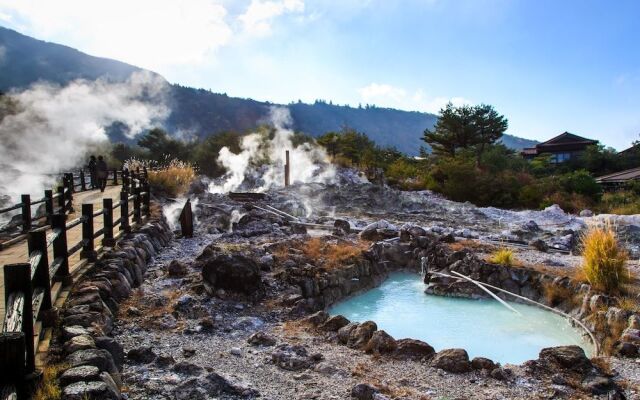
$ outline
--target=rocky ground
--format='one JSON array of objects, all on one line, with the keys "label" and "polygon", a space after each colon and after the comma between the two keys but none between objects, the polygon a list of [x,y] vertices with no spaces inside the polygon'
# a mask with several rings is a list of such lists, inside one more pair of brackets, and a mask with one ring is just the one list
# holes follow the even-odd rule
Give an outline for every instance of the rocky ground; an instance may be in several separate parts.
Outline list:
[{"label": "rocky ground", "polygon": [[[370,353],[361,350],[372,346],[352,344],[364,328],[342,322],[332,328],[322,324],[326,316],[307,318],[314,306],[307,310],[299,288],[291,287],[288,269],[297,268],[297,274],[313,270],[315,262],[298,255],[297,244],[309,238],[299,226],[290,224],[289,218],[254,209],[221,196],[196,191],[198,234],[193,239],[176,239],[150,263],[145,281],[120,308],[113,335],[127,353],[122,375],[123,391],[129,399],[263,398],[268,399],[380,399],[391,398],[426,399],[518,399],[579,398],[639,398],[640,364],[632,359],[613,358],[602,361],[604,368],[596,368],[574,349],[541,355],[541,359],[520,365],[498,367],[482,360],[469,361],[460,352],[434,355],[428,344],[398,341],[387,342],[383,334],[374,335],[378,340]],[[309,185],[269,193],[265,202],[308,223],[331,224],[337,217],[349,222],[351,228],[361,230],[373,221],[387,220],[377,228],[391,238],[398,236],[398,226],[409,221],[439,235],[456,237],[463,245],[494,246],[496,241],[517,243],[517,257],[524,262],[564,272],[579,264],[579,258],[570,254],[586,219],[567,215],[554,207],[539,213],[526,212],[516,213],[449,202],[427,192],[407,193],[366,185],[323,186]],[[212,258],[217,264],[226,262],[241,269],[253,263],[238,286],[219,287],[220,275],[209,271]],[[339,244],[357,240],[354,234],[347,235],[342,231],[314,230],[314,235],[328,235],[326,239]],[[621,388],[613,397],[608,397],[610,380],[592,372],[607,369]],[[554,248],[559,252],[539,252],[534,246]]]}]

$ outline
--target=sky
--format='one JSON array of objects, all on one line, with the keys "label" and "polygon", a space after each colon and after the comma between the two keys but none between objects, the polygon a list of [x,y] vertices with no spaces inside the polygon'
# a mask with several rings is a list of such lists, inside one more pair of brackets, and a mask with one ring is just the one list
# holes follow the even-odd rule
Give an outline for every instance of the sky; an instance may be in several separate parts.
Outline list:
[{"label": "sky", "polygon": [[543,141],[565,131],[600,140],[603,144],[622,150],[640,137],[640,0],[595,1],[589,0],[408,0],[404,1],[384,0],[113,0],[107,1],[67,0],[0,0],[0,24],[37,38],[70,46],[92,55],[108,57],[156,71],[172,82],[236,96],[280,103],[321,99],[355,106],[367,104],[435,113],[450,100],[455,104],[490,104],[509,119],[509,134]]}]

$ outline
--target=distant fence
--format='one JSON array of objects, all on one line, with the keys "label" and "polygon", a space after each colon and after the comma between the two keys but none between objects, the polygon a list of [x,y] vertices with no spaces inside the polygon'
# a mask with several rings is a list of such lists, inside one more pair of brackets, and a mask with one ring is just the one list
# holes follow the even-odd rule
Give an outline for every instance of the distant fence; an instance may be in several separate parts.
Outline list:
[{"label": "distant fence", "polygon": [[[81,170],[74,173],[64,173],[59,175],[62,183],[55,192],[51,190],[44,190],[44,197],[33,201],[28,193],[21,195],[21,202],[0,210],[0,216],[20,209],[19,219],[0,227],[0,234],[14,232],[19,229],[18,235],[0,243],[0,251],[25,239],[27,232],[33,228],[51,224],[51,215],[62,212],[72,212],[73,193],[82,192],[93,189],[89,171]],[[146,175],[148,171],[144,168],[133,172],[126,170],[108,170],[107,181],[109,185],[117,185],[121,184],[125,187],[130,187],[130,176]],[[32,211],[33,206],[44,204],[44,212]]]},{"label": "distant fence", "polygon": [[[68,222],[66,213],[72,205],[72,194],[76,187],[87,190],[84,172],[79,173],[79,183],[73,174],[65,174],[62,185],[54,196],[50,191],[45,191],[45,198],[32,203],[23,195],[21,204],[0,211],[22,209],[23,228],[27,228],[28,261],[4,265],[5,315],[0,336],[0,400],[28,398],[28,383],[35,374],[35,356],[38,343],[44,330],[35,328],[51,327],[55,320],[51,309],[63,285],[68,285],[71,281],[69,257],[80,250],[80,258],[92,261],[97,257],[95,240],[101,237],[103,246],[110,247],[115,244],[115,229],[129,233],[132,223],[141,223],[143,215],[150,216],[150,195],[147,172],[144,168],[142,172],[113,171],[112,183],[117,185],[120,174],[122,185],[119,201],[104,197],[102,209],[94,210],[94,204],[82,204],[81,216]],[[47,224],[31,230],[30,213],[31,205],[45,202],[47,209]],[[77,243],[69,245],[67,232],[78,225],[82,225],[82,239]],[[102,228],[95,230],[94,220],[102,215]],[[114,213],[119,209],[119,217],[114,220]],[[48,258],[51,249],[53,259]],[[54,201],[57,206],[54,213]]]}]

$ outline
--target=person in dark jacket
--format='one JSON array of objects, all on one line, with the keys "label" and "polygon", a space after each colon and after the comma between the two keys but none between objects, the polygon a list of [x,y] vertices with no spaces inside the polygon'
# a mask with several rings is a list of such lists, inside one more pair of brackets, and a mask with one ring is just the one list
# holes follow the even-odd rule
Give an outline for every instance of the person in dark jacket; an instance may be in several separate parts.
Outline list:
[{"label": "person in dark jacket", "polygon": [[96,165],[96,159],[95,155],[90,155],[90,160],[88,164],[88,167],[90,175],[90,184],[92,189],[95,189],[97,186]]},{"label": "person in dark jacket", "polygon": [[98,156],[98,160],[96,164],[96,172],[98,183],[98,187],[100,188],[101,192],[104,192],[106,186],[107,178],[107,165],[102,156]]}]

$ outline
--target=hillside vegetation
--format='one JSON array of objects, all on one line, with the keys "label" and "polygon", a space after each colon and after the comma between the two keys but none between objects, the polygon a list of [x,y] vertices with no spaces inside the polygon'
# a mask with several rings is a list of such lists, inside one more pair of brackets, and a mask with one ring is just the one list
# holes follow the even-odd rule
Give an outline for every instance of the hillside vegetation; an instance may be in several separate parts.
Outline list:
[{"label": "hillside vegetation", "polygon": [[[0,93],[22,88],[41,80],[64,84],[79,78],[90,80],[101,78],[119,82],[124,81],[133,73],[143,69],[117,61],[90,56],[69,47],[37,40],[0,26],[0,46],[5,48],[4,62],[0,63]],[[426,145],[420,139],[425,128],[434,126],[438,116],[429,113],[411,112],[370,106],[364,107],[354,107],[335,105],[321,100],[311,104],[299,102],[287,105],[293,120],[293,129],[317,137],[329,131],[338,131],[348,128],[364,133],[379,146],[392,146],[409,155],[417,155],[421,145]],[[177,85],[170,85],[167,98],[172,112],[165,125],[167,132],[190,132],[201,138],[222,132],[244,132],[257,127],[265,121],[272,103],[233,97],[219,93]],[[517,149],[533,145],[534,141],[504,135],[502,140],[507,147]],[[116,129],[110,129],[113,141],[129,141]]]}]

